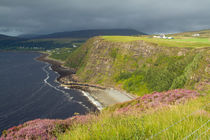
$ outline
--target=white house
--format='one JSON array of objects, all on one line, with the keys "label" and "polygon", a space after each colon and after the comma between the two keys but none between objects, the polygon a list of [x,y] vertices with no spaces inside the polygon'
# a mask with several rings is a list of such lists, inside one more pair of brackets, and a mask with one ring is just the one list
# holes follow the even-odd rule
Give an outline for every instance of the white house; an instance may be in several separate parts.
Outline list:
[{"label": "white house", "polygon": [[161,34],[158,36],[153,36],[153,38],[157,38],[168,39],[173,39],[173,37],[166,37],[165,34]]},{"label": "white house", "polygon": [[73,44],[73,47],[76,48],[77,46]]},{"label": "white house", "polygon": [[200,36],[200,34],[193,34],[192,36],[196,37]]}]

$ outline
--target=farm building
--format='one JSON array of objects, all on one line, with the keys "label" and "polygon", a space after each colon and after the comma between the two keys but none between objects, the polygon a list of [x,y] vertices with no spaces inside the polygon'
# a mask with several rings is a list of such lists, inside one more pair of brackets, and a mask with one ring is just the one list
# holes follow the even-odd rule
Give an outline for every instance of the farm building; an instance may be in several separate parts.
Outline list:
[{"label": "farm building", "polygon": [[173,39],[173,37],[166,37],[165,34],[161,34],[158,36],[153,36],[153,38],[157,38],[168,39]]}]

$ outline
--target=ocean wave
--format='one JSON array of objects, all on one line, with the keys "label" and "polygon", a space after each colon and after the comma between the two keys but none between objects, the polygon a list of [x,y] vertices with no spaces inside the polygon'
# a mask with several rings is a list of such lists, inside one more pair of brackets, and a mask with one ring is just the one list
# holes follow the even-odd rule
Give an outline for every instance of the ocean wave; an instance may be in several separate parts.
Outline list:
[{"label": "ocean wave", "polygon": [[100,110],[104,109],[103,108],[102,104],[92,97],[88,92],[82,91],[81,91],[85,97],[86,96],[89,100],[90,102],[91,100],[91,104],[92,103]]},{"label": "ocean wave", "polygon": [[[50,79],[50,74],[49,73],[46,69],[46,68],[52,66],[48,63],[46,63],[46,66],[42,67],[42,69],[46,74],[46,78],[43,80],[45,84],[46,84],[50,87],[64,94],[68,99],[70,101],[74,103],[77,103],[84,107],[86,110],[90,111],[90,108],[85,105],[81,102],[74,100],[73,101],[74,98],[69,95],[69,93],[62,90],[57,87],[54,86],[48,82],[49,77]],[[57,80],[55,81],[59,82]],[[55,78],[57,79],[57,77]]]}]

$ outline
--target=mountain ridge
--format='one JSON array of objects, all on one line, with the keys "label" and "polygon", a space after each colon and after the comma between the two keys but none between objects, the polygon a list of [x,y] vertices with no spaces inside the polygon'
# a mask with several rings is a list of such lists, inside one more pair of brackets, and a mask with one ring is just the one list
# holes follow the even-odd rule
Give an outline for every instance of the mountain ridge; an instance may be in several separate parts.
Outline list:
[{"label": "mountain ridge", "polygon": [[90,29],[86,30],[81,30],[71,31],[57,32],[49,34],[43,35],[37,35],[39,36],[33,35],[29,35],[33,37],[29,37],[31,38],[36,39],[45,38],[88,38],[96,36],[105,35],[146,35],[145,33],[137,31],[138,30],[130,29]]}]

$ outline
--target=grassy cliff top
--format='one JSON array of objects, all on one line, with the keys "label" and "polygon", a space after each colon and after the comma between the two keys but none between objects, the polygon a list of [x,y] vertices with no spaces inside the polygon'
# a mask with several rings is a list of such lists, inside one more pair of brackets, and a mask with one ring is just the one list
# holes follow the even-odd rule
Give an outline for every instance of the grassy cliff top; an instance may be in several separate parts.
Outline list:
[{"label": "grassy cliff top", "polygon": [[197,48],[210,47],[210,38],[204,37],[206,38],[196,37],[192,37],[176,36],[170,35],[175,38],[173,39],[168,39],[154,38],[151,36],[102,36],[103,39],[107,41],[118,42],[129,42],[141,40],[151,43],[154,43],[160,45],[158,46],[173,47],[180,47]]}]

